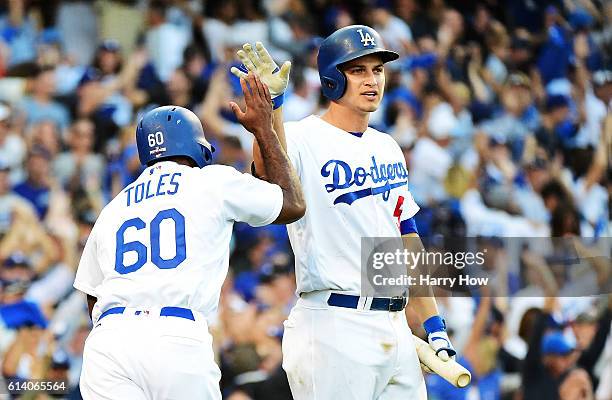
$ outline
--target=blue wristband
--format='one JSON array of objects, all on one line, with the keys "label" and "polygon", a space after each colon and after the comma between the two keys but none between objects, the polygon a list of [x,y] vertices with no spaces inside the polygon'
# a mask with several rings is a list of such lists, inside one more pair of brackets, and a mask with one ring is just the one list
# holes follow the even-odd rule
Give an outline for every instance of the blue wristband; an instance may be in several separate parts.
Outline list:
[{"label": "blue wristband", "polygon": [[275,110],[282,106],[284,101],[284,93],[281,93],[281,94],[272,99],[273,106],[273,110]]},{"label": "blue wristband", "polygon": [[413,217],[410,218],[400,222],[400,231],[401,235],[406,235],[412,233],[417,233],[418,235],[418,230],[416,224],[416,223]]},{"label": "blue wristband", "polygon": [[424,322],[423,326],[425,330],[428,335],[435,332],[445,332],[446,330],[446,326],[445,322],[443,318],[437,315],[431,317]]}]

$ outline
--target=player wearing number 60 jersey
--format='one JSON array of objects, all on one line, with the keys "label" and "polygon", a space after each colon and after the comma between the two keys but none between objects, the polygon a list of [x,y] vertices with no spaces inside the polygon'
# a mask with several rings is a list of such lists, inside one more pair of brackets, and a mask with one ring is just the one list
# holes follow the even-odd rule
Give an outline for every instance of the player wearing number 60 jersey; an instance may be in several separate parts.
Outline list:
[{"label": "player wearing number 60 jersey", "polygon": [[272,128],[272,105],[267,87],[253,75],[247,77],[250,92],[243,79],[247,110],[243,113],[236,104],[230,104],[238,119],[264,146],[266,164],[274,172],[266,182],[226,166],[210,165],[213,148],[204,137],[201,124],[197,116],[187,109],[170,106],[157,108],[147,113],[139,123],[136,134],[140,160],[147,166],[137,180],[127,187],[104,208],[94,226],[81,258],[74,286],[87,294],[94,327],[86,342],[80,388],[85,399],[220,399],[219,382],[220,372],[214,361],[211,336],[208,332],[206,320],[217,308],[221,287],[228,269],[229,243],[234,221],[242,221],[254,226],[295,221],[304,214],[305,207],[297,178]]}]

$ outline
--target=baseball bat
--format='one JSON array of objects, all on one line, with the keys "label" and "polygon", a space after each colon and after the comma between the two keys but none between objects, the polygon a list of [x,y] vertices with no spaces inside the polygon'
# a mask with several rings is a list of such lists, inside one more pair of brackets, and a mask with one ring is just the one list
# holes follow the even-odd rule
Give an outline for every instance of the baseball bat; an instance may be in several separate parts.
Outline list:
[{"label": "baseball bat", "polygon": [[416,350],[420,361],[435,373],[456,387],[463,388],[469,384],[471,380],[471,375],[468,370],[454,360],[444,361],[438,357],[428,343],[413,334]]}]

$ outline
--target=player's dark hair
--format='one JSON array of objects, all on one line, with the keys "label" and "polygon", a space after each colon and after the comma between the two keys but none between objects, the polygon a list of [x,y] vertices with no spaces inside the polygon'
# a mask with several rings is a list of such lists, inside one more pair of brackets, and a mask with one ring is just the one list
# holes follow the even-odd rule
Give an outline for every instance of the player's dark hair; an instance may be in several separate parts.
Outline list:
[{"label": "player's dark hair", "polygon": [[182,165],[186,165],[192,167],[197,167],[197,165],[194,160],[193,161],[190,157],[182,156],[168,156],[170,157],[165,157],[153,160],[148,163],[147,162],[147,167],[153,166],[155,164],[162,161],[172,161]]}]

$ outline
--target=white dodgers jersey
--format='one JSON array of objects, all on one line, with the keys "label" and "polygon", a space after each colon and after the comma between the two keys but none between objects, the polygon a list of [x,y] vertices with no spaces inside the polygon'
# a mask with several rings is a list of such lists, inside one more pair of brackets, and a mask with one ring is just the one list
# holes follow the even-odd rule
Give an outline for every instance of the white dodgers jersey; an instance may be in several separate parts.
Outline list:
[{"label": "white dodgers jersey", "polygon": [[226,166],[213,165],[202,168],[193,168],[168,161],[163,161],[145,169],[138,179],[123,190],[104,208],[95,224],[84,249],[77,272],[74,287],[97,298],[92,317],[94,322],[103,311],[116,306],[151,308],[169,306],[189,308],[202,313],[208,318],[217,308],[222,284],[226,276],[229,260],[229,245],[234,221],[242,221],[254,226],[262,226],[273,222],[281,211],[283,200],[281,188]]},{"label": "white dodgers jersey", "polygon": [[305,217],[288,226],[289,237],[295,254],[297,287],[297,293],[331,289],[360,294],[361,282],[361,237],[399,237],[407,224],[419,209],[408,189],[408,174],[403,153],[393,138],[370,127],[360,137],[335,127],[316,116],[310,116],[300,121],[285,123],[285,128],[288,154],[300,178],[307,206]]}]

